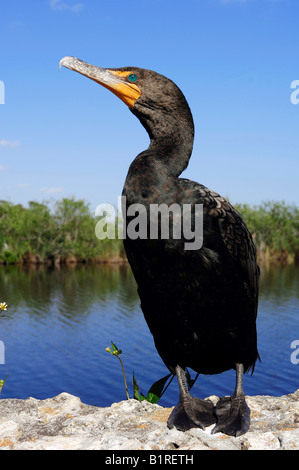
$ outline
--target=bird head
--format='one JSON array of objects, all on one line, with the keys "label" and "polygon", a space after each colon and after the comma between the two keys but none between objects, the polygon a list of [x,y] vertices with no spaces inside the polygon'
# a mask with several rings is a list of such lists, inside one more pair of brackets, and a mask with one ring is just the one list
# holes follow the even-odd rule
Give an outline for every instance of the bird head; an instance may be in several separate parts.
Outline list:
[{"label": "bird head", "polygon": [[139,119],[151,136],[159,130],[154,128],[160,127],[162,122],[164,128],[168,120],[187,122],[192,122],[192,130],[193,128],[193,119],[187,102],[181,90],[176,86],[174,82],[162,75],[150,70],[134,67],[112,68],[102,68],[87,63],[74,57],[64,57],[60,62],[59,67],[63,66],[69,69],[77,72],[93,80],[104,87],[108,89],[124,102],[129,108]]},{"label": "bird head", "polygon": [[142,92],[135,82],[137,81],[136,68],[108,69],[94,66],[74,57],[65,57],[60,61],[59,68],[63,66],[69,69],[77,72],[93,80],[108,89],[121,99],[129,108],[133,107],[137,99],[141,96]]}]

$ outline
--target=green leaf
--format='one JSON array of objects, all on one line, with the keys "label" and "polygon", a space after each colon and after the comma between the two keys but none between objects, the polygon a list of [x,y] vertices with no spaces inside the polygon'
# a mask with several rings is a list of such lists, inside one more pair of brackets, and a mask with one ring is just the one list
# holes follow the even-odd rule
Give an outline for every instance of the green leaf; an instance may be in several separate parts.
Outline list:
[{"label": "green leaf", "polygon": [[122,352],[122,350],[117,348],[117,346],[111,341],[112,350],[111,354],[113,355],[117,355],[117,356],[121,354]]},{"label": "green leaf", "polygon": [[146,399],[149,402],[154,404],[158,402],[161,397],[162,396],[164,387],[167,381],[172,375],[173,374],[168,374],[168,375],[159,380],[153,384],[147,394]]},{"label": "green leaf", "polygon": [[135,399],[139,401],[142,401],[146,399],[144,395],[141,393],[139,393],[140,389],[139,388],[133,371],[133,381],[134,399]]}]

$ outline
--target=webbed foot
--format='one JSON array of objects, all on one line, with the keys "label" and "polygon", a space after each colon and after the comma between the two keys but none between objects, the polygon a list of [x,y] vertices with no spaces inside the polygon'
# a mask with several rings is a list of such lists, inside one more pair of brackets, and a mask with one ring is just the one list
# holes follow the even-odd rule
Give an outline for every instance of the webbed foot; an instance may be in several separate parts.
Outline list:
[{"label": "webbed foot", "polygon": [[168,420],[167,425],[169,429],[175,428],[181,431],[185,431],[192,428],[197,427],[202,429],[215,423],[216,419],[212,412],[214,408],[213,403],[209,400],[203,400],[189,396],[187,400],[181,401],[176,405],[171,414]]},{"label": "webbed foot", "polygon": [[230,436],[234,436],[236,437],[240,436],[248,431],[250,426],[250,410],[246,403],[244,395],[242,396],[234,397],[227,397],[221,398],[218,402],[216,406],[215,413],[217,417],[217,422],[216,426],[212,429],[212,434],[219,432],[221,432]]}]

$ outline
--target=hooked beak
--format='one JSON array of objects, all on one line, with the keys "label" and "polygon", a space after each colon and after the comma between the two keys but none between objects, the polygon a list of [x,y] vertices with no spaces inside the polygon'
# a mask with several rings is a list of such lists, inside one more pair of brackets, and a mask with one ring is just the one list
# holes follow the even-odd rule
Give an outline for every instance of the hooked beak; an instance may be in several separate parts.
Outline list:
[{"label": "hooked beak", "polygon": [[69,69],[77,72],[93,80],[108,89],[121,99],[129,108],[133,107],[135,102],[142,94],[139,88],[134,84],[126,81],[126,77],[133,72],[128,71],[126,72],[106,69],[91,65],[74,57],[67,56],[62,59],[59,64],[59,69],[63,66]]}]

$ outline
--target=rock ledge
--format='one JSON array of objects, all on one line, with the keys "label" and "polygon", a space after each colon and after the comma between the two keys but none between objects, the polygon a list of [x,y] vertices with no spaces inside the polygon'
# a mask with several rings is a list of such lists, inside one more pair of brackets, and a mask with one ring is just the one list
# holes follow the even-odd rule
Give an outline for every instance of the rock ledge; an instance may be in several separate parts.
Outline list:
[{"label": "rock ledge", "polygon": [[[245,398],[251,410],[251,428],[246,434],[237,438],[229,437],[220,433],[211,435],[212,426],[203,430],[193,429],[184,433],[176,430],[169,430],[165,424],[172,409],[133,400],[123,401],[104,408],[83,404],[80,399],[67,393],[63,393],[53,398],[42,400],[31,398],[26,400],[12,399],[1,399],[0,404],[0,450],[165,450],[172,451],[204,450],[299,450],[299,389],[295,393],[281,397],[259,396]],[[215,402],[218,397],[209,397]]]}]

